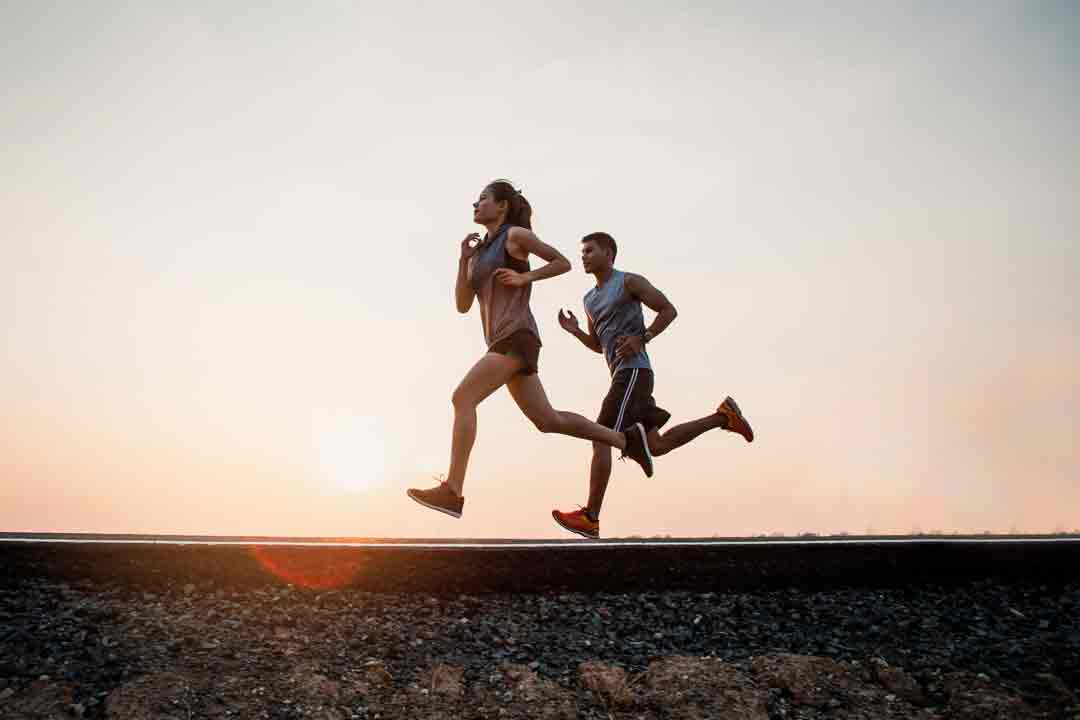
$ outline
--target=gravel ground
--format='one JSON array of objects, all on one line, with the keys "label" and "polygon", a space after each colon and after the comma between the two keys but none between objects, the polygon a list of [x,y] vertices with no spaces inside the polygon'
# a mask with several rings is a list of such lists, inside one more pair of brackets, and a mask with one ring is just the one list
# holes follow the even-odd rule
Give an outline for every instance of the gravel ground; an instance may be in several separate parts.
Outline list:
[{"label": "gravel ground", "polygon": [[229,588],[209,581],[153,592],[89,583],[63,584],[44,579],[25,579],[0,588],[0,716],[5,718],[92,717],[136,718],[261,717],[269,718],[556,717],[637,718],[702,717],[790,718],[923,717],[1080,718],[1080,582],[1056,584],[976,582],[891,589],[788,590],[721,593],[673,592],[451,595],[370,593],[357,590],[309,590],[279,585]]}]

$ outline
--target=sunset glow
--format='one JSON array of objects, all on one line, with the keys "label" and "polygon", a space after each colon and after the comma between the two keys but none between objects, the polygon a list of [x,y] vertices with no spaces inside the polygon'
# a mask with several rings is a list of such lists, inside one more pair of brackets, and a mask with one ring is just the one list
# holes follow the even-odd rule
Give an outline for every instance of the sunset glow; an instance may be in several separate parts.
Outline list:
[{"label": "sunset glow", "polygon": [[454,285],[461,239],[475,230],[471,204],[490,179],[510,177],[532,202],[535,233],[573,261],[571,272],[533,284],[530,303],[543,341],[539,373],[553,406],[595,418],[610,381],[604,361],[557,325],[559,308],[577,313],[594,279],[581,270],[580,238],[601,229],[618,239],[617,268],[644,275],[679,308],[676,322],[650,344],[657,402],[679,422],[702,416],[731,394],[755,427],[754,444],[716,430],[657,460],[655,478],[617,461],[602,512],[604,537],[939,531],[1039,532],[1080,528],[1080,202],[1079,10],[1070,3],[968,2],[928,5],[704,3],[494,4],[333,3],[161,7],[105,1],[89,5],[16,2],[0,12],[0,418],[0,526],[1,530],[448,538],[562,538],[550,511],[586,502],[591,443],[538,431],[502,389],[481,403],[460,521],[419,507],[404,492],[448,471],[454,389],[485,349],[478,310],[455,312]]},{"label": "sunset glow", "polygon": [[358,492],[383,486],[388,482],[390,473],[396,471],[401,461],[391,435],[386,432],[378,417],[338,416],[314,424],[314,446],[319,468],[328,483],[339,491]]}]

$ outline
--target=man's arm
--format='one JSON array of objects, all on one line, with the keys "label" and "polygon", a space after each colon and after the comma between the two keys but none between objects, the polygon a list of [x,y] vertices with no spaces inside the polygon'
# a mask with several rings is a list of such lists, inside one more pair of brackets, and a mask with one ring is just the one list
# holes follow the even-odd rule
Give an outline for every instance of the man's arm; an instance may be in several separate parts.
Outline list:
[{"label": "man's arm", "polygon": [[558,315],[558,320],[561,327],[568,332],[573,335],[588,348],[598,353],[602,352],[602,348],[598,338],[595,332],[595,328],[591,317],[586,313],[589,329],[588,333],[581,331],[576,317],[572,311],[566,311],[566,315],[561,308]]},{"label": "man's arm", "polygon": [[645,344],[664,331],[677,316],[677,310],[664,294],[647,280],[643,276],[627,273],[624,282],[626,290],[636,299],[657,313],[653,321],[642,336],[622,336],[617,340],[616,354],[619,358],[635,355],[643,349]]}]

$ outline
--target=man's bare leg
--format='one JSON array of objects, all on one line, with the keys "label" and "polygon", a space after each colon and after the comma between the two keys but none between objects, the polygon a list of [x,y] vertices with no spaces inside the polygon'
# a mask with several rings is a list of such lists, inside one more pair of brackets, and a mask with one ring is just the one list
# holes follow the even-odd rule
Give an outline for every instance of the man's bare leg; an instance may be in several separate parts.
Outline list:
[{"label": "man's bare leg", "polygon": [[585,508],[594,521],[598,519],[611,473],[612,467],[612,457],[611,448],[603,444],[594,442],[592,460],[590,468],[590,488],[588,501]]},{"label": "man's bare leg", "polygon": [[649,430],[649,439],[650,447],[654,456],[664,455],[690,442],[702,434],[714,428],[726,428],[727,418],[717,413],[708,416],[674,426],[662,434],[656,429]]},{"label": "man's bare leg", "polygon": [[708,416],[674,426],[662,434],[656,429],[650,430],[648,437],[650,448],[654,456],[663,455],[690,442],[708,430],[720,428],[740,434],[750,443],[753,438],[753,432],[734,400],[729,397],[718,407],[716,412]]}]

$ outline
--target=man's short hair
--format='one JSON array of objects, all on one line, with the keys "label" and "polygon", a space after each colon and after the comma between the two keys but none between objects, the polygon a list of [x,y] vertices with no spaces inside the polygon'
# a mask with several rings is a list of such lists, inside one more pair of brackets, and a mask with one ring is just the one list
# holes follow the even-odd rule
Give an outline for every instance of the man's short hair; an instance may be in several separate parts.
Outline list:
[{"label": "man's short hair", "polygon": [[607,233],[603,232],[593,232],[583,237],[581,242],[594,242],[603,249],[611,251],[613,261],[617,254],[617,244],[613,237]]}]

